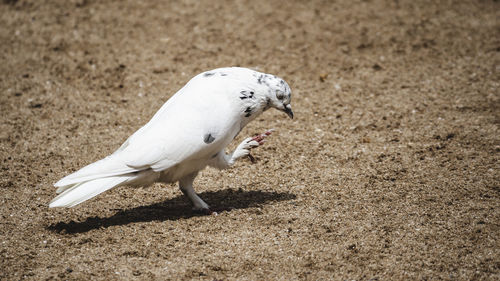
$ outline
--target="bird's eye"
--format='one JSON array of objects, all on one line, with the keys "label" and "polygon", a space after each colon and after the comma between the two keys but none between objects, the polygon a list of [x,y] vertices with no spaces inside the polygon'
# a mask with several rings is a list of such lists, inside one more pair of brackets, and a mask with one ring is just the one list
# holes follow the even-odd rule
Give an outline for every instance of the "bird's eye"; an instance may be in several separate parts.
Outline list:
[{"label": "bird's eye", "polygon": [[282,100],[284,98],[284,94],[283,92],[278,90],[277,92],[276,90],[276,96],[278,100]]}]

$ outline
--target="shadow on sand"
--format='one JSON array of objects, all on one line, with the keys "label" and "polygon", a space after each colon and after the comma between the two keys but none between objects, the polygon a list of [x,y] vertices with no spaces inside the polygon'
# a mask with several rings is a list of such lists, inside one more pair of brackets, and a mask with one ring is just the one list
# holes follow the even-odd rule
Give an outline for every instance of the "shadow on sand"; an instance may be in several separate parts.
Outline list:
[{"label": "shadow on sand", "polygon": [[[48,230],[64,234],[81,233],[87,232],[94,229],[105,228],[118,225],[125,225],[130,223],[143,222],[174,220],[206,215],[198,212],[192,211],[187,198],[182,195],[159,203],[119,211],[114,215],[107,217],[91,217],[81,222],[61,222],[47,226]],[[243,209],[260,206],[265,203],[292,200],[296,198],[295,194],[284,192],[284,193],[260,191],[250,191],[226,189],[226,190],[206,192],[199,194],[209,205],[216,206],[216,210],[222,210]]]}]

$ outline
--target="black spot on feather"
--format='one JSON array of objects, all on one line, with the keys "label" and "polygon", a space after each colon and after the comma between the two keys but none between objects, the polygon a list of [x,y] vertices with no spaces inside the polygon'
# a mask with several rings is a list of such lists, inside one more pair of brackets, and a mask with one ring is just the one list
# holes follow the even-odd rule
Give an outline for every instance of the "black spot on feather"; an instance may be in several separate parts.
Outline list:
[{"label": "black spot on feather", "polygon": [[257,80],[258,84],[262,84],[263,83],[264,75],[260,75]]},{"label": "black spot on feather", "polygon": [[209,133],[205,135],[204,138],[204,142],[208,144],[212,143],[215,139],[211,134],[212,133]]},{"label": "black spot on feather", "polygon": [[263,110],[265,111],[271,107],[271,102],[270,98],[267,98],[266,103],[266,105]]},{"label": "black spot on feather", "polygon": [[214,75],[215,73],[210,72],[206,72],[206,74],[205,72],[203,76],[205,77],[209,77]]},{"label": "black spot on feather", "polygon": [[243,112],[248,113],[244,116],[246,117],[250,117],[252,113],[252,108],[251,107],[247,107],[245,111]]},{"label": "black spot on feather", "polygon": [[225,73],[220,73],[221,76],[227,76],[227,74]]},{"label": "black spot on feather", "polygon": [[256,94],[252,91],[249,92],[245,91],[241,91],[240,94],[241,94],[240,99],[241,99],[254,98],[254,94]]}]

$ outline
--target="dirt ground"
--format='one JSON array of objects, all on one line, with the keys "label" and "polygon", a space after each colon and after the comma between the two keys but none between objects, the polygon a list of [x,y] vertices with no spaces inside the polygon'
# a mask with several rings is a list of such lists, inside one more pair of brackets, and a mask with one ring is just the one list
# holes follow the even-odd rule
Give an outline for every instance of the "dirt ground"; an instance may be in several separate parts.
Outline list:
[{"label": "dirt ground", "polygon": [[[500,131],[500,1],[435,1],[389,0],[343,1],[26,1],[4,0],[0,5],[0,192],[0,269],[1,280],[274,280],[346,280],[430,279],[491,280],[500,279],[500,179],[499,175]],[[233,209],[212,217],[195,214],[176,185],[156,185],[146,188],[116,188],[72,209],[48,209],[48,203],[56,194],[52,184],[64,176],[113,152],[129,135],[146,123],[166,100],[197,73],[222,66],[243,66],[278,75],[288,81],[293,91],[294,121],[275,110],[266,112],[242,131],[237,140],[274,127],[277,131],[264,146],[253,152],[258,162],[241,161],[232,170],[205,169],[195,182],[195,188],[210,205]]]}]

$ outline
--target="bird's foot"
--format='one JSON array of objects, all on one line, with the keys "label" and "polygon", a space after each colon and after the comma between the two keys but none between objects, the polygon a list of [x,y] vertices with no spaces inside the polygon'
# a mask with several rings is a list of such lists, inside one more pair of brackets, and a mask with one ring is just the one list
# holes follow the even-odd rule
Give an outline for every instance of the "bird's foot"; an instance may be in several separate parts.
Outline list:
[{"label": "bird's foot", "polygon": [[205,208],[199,209],[193,208],[193,212],[204,215],[211,215],[216,216],[220,213],[226,211],[230,211],[234,208],[230,208],[230,207],[228,208]]},{"label": "bird's foot", "polygon": [[193,212],[196,214],[207,215],[218,215],[218,213],[209,208],[203,208],[201,209],[193,208]]},{"label": "bird's foot", "polygon": [[[265,133],[252,137],[247,143],[251,143],[254,145],[250,147],[247,157],[249,158],[252,163],[255,163],[256,161],[254,157],[250,154],[250,149],[253,148],[257,147],[264,144],[265,143],[265,139],[270,135],[271,135],[274,130],[275,129],[270,129],[265,132]],[[257,146],[255,143],[255,142],[258,144]]]},{"label": "bird's foot", "polygon": [[250,137],[242,141],[235,150],[232,154],[231,160],[229,162],[230,167],[237,159],[238,159],[242,157],[249,157],[252,162],[255,162],[255,158],[250,154],[250,150],[264,144],[267,137],[272,134],[273,130],[271,129],[264,133],[253,137]]},{"label": "bird's foot", "polygon": [[262,134],[252,137],[250,141],[254,141],[258,142],[259,145],[261,145],[265,142],[265,138],[272,134],[272,133],[274,130],[275,129],[270,129],[268,130]]}]

